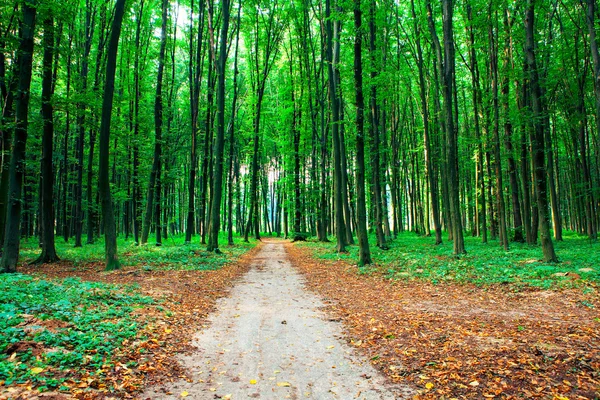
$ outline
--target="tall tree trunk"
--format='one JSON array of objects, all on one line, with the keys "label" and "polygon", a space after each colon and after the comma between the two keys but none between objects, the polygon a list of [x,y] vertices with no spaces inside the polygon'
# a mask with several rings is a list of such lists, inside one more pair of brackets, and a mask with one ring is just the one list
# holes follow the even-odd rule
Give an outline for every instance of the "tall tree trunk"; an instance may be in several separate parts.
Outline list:
[{"label": "tall tree trunk", "polygon": [[[595,25],[596,17],[596,0],[587,0],[587,9],[586,18],[589,34],[590,48],[593,64],[593,74],[595,97],[596,131],[596,135],[600,135],[600,53],[598,47]],[[590,176],[589,169],[586,164],[584,173],[587,187],[586,190],[588,214],[590,215],[587,224],[587,230],[588,236],[592,239],[596,239],[598,227],[597,210],[594,200],[594,195],[592,190],[593,184]],[[580,147],[584,150],[585,138],[582,138]],[[587,161],[584,156],[584,160]]]},{"label": "tall tree trunk", "polygon": [[125,11],[125,4],[126,0],[117,0],[112,24],[110,40],[108,44],[105,83],[99,141],[99,193],[101,201],[104,225],[106,266],[106,270],[111,270],[118,269],[120,266],[117,256],[117,240],[116,229],[109,178],[109,157],[110,129],[114,91],[117,52],[122,22]]},{"label": "tall tree trunk", "polygon": [[[4,47],[4,43],[2,41],[0,51],[0,80],[2,83],[2,91],[1,95],[3,100],[1,117],[0,122],[0,132],[1,136],[0,143],[1,146],[0,151],[1,160],[0,169],[0,245],[3,245],[5,238],[5,228],[9,197],[9,176],[11,152],[12,129],[5,123],[14,119],[14,112],[13,108],[14,100],[14,94],[17,89],[18,80],[17,78],[20,74],[19,67],[19,63],[13,61],[13,76],[8,85],[5,84],[6,74]],[[0,248],[0,257],[2,253],[2,248]]]},{"label": "tall tree trunk", "polygon": [[[75,204],[73,210],[73,220],[75,240],[74,247],[82,247],[82,243],[81,239],[83,226],[83,210],[82,206],[83,190],[83,168],[84,152],[86,109],[86,105],[84,100],[80,100],[77,106],[78,111],[77,120],[76,157],[77,161],[75,166],[77,174],[77,181],[73,188]],[[89,59],[94,31],[95,23],[95,11],[90,1],[86,0],[85,15],[84,40],[84,47],[81,62],[80,78],[81,80],[80,96],[84,98],[87,93],[87,85],[89,69]]]},{"label": "tall tree trunk", "polygon": [[364,119],[364,106],[363,84],[362,77],[363,73],[362,62],[362,19],[361,0],[354,0],[354,21],[355,31],[354,54],[354,77],[356,100],[356,165],[357,215],[357,224],[356,228],[359,246],[359,265],[366,265],[372,263],[367,230],[366,200],[365,179],[365,158]]},{"label": "tall tree trunk", "polygon": [[477,59],[475,44],[475,38],[471,5],[467,3],[467,16],[469,20],[469,51],[473,98],[474,120],[474,126],[477,142],[476,179],[476,183],[479,193],[476,212],[477,227],[477,231],[482,240],[482,243],[487,243],[487,208],[486,189],[484,176],[483,147],[483,142],[480,123],[480,112],[479,108],[481,101],[481,95],[479,79],[479,69]]},{"label": "tall tree trunk", "polygon": [[196,206],[195,193],[198,164],[198,157],[197,153],[198,149],[197,138],[198,134],[199,100],[200,83],[202,79],[203,49],[203,39],[205,3],[201,0],[199,2],[199,14],[198,19],[200,22],[198,28],[195,58],[196,70],[194,70],[194,51],[193,28],[193,8],[194,2],[191,0],[190,25],[189,60],[188,67],[190,94],[191,128],[191,141],[190,164],[188,191],[188,208],[186,228],[186,243],[190,243],[193,235],[197,231],[195,210]]},{"label": "tall tree trunk", "polygon": [[139,117],[141,92],[140,85],[140,63],[141,41],[142,20],[144,10],[145,0],[140,0],[138,12],[136,16],[135,52],[134,61],[134,68],[133,72],[134,78],[134,116],[133,129],[134,133],[133,148],[133,208],[132,212],[133,216],[133,224],[134,240],[137,246],[140,244],[141,228],[142,192],[140,183],[139,162],[140,157],[139,152],[140,145],[139,141],[140,125],[140,115]]},{"label": "tall tree trunk", "polygon": [[525,42],[525,53],[529,76],[530,93],[533,116],[533,129],[531,140],[532,155],[534,166],[535,185],[539,219],[539,228],[544,261],[549,262],[556,262],[558,261],[550,234],[548,212],[547,181],[545,159],[545,142],[544,135],[548,134],[546,125],[544,126],[546,108],[542,97],[536,60],[535,49],[535,39],[534,35],[535,27],[534,19],[535,11],[535,4],[536,0],[528,0],[528,7],[526,11],[525,24],[526,41]]},{"label": "tall tree trunk", "polygon": [[463,228],[461,213],[459,191],[458,154],[458,140],[457,136],[458,128],[455,124],[453,116],[453,102],[455,59],[454,41],[453,32],[453,6],[454,0],[442,0],[443,24],[444,46],[443,85],[443,92],[445,112],[446,139],[447,151],[447,165],[449,184],[449,205],[452,230],[454,255],[458,255],[466,253],[464,245]]},{"label": "tall tree trunk", "polygon": [[153,214],[156,219],[156,245],[161,246],[160,225],[160,187],[162,164],[162,148],[163,110],[162,89],[166,48],[166,34],[168,14],[168,0],[162,0],[162,11],[161,40],[158,63],[157,80],[154,108],[155,139],[153,163],[148,187],[146,209],[142,229],[141,244],[147,243],[151,224]]},{"label": "tall tree trunk", "polygon": [[[236,120],[238,93],[238,78],[239,72],[238,68],[239,52],[240,23],[241,19],[241,0],[238,6],[238,10],[236,22],[236,41],[234,61],[233,97],[232,101],[231,122],[229,128],[229,164],[228,168],[229,182],[227,205],[227,219],[228,245],[234,245],[233,236],[233,206],[234,202],[233,198],[234,190],[234,181],[237,186],[236,191],[239,187],[239,181],[237,178],[237,166],[234,162],[235,157],[235,137],[234,133],[236,128]],[[235,166],[236,171],[233,170]],[[238,202],[238,207],[240,206]]]},{"label": "tall tree trunk", "polygon": [[54,133],[52,95],[53,82],[52,67],[54,52],[54,20],[51,14],[44,21],[44,34],[43,36],[44,44],[42,92],[42,105],[43,127],[41,173],[41,183],[40,187],[41,195],[41,203],[40,207],[41,215],[41,221],[42,253],[35,263],[51,263],[59,260],[55,248],[54,225],[54,200],[53,145],[53,139]]},{"label": "tall tree trunk", "polygon": [[378,247],[384,249],[388,249],[386,238],[384,232],[384,218],[388,217],[384,215],[383,196],[383,189],[381,183],[380,132],[380,125],[379,121],[380,113],[377,95],[378,62],[376,52],[376,4],[375,0],[371,0],[369,11],[369,50],[371,62],[370,103],[370,131],[371,155],[373,159],[371,175],[372,190],[375,213],[374,220]]},{"label": "tall tree trunk", "polygon": [[227,39],[229,27],[230,11],[230,5],[229,0],[221,0],[221,11],[222,21],[220,37],[219,56],[216,67],[217,71],[217,127],[216,138],[214,146],[214,152],[215,160],[213,174],[213,180],[211,218],[208,247],[208,251],[220,252],[218,244],[218,238],[220,227],[220,212],[222,196],[223,176],[223,160],[225,121],[225,81],[227,54]]},{"label": "tall tree trunk", "polygon": [[427,181],[431,198],[432,209],[435,234],[435,245],[442,244],[442,232],[440,216],[438,192],[437,180],[432,151],[431,146],[429,123],[429,111],[424,74],[423,57],[421,45],[421,29],[417,22],[418,21],[415,9],[414,0],[411,0],[411,8],[414,25],[414,29],[416,36],[417,64],[419,77],[420,99],[421,99],[423,126],[424,132],[423,136],[424,148],[424,155]]},{"label": "tall tree trunk", "polygon": [[294,174],[293,178],[294,184],[294,226],[293,241],[302,241],[306,239],[305,235],[301,231],[301,222],[303,217],[302,212],[301,192],[300,173],[300,133],[298,117],[298,110],[299,106],[296,104],[296,100],[294,92],[293,65],[293,49],[290,42],[290,59],[289,68],[291,87],[291,98],[292,106],[294,109],[292,116],[292,133],[293,143],[294,165]]},{"label": "tall tree trunk", "polygon": [[502,89],[504,117],[505,121],[504,124],[505,138],[504,142],[506,150],[508,154],[508,170],[511,192],[513,217],[514,235],[513,240],[520,243],[524,242],[523,231],[523,223],[521,209],[521,204],[519,200],[518,180],[516,164],[513,152],[513,145],[512,141],[513,131],[509,106],[509,94],[510,90],[509,73],[509,69],[511,66],[513,57],[512,48],[512,20],[509,20],[509,12],[507,9],[504,14],[504,28],[507,33],[505,41],[504,74],[503,80],[501,85]]},{"label": "tall tree trunk", "polygon": [[[492,103],[494,119],[493,127],[494,155],[494,163],[496,179],[496,189],[499,229],[499,240],[505,251],[509,251],[509,245],[506,221],[506,212],[503,189],[503,184],[501,156],[501,145],[499,132],[500,118],[499,108],[498,60],[498,52],[497,39],[494,33],[494,26],[490,20],[489,30],[491,78],[492,84]],[[497,15],[490,15],[494,19]]]},{"label": "tall tree trunk", "polygon": [[337,252],[345,252],[346,241],[345,224],[343,211],[342,182],[340,135],[339,131],[340,127],[340,108],[339,89],[337,85],[337,66],[339,54],[339,21],[336,20],[332,21],[331,12],[331,0],[326,0],[326,22],[327,44],[326,54],[328,65],[329,96],[332,113],[331,121],[333,144],[334,166],[334,181],[335,191],[334,195],[335,215],[335,225],[337,240]]},{"label": "tall tree trunk", "polygon": [[4,248],[0,268],[0,272],[16,272],[20,246],[20,234],[19,230],[21,219],[23,178],[25,171],[25,163],[30,89],[32,73],[32,63],[34,44],[34,37],[36,13],[36,8],[31,6],[28,2],[22,2],[22,11],[21,35],[18,53],[18,68],[19,72],[15,114],[16,122],[14,133],[9,173],[8,198],[4,242]]}]

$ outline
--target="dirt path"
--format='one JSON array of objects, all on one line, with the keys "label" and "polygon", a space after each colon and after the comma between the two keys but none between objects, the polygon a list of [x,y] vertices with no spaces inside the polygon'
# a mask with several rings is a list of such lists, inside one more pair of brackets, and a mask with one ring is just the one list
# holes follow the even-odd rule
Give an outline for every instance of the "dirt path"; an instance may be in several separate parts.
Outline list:
[{"label": "dirt path", "polygon": [[273,240],[265,243],[254,259],[252,269],[232,290],[229,297],[219,300],[216,312],[209,316],[210,326],[196,336],[195,343],[199,350],[189,356],[183,357],[182,361],[191,373],[191,379],[154,387],[143,394],[141,398],[161,399],[186,397],[196,399],[244,399],[248,398],[275,399],[391,399],[409,398],[413,391],[406,387],[389,385],[367,360],[360,358],[341,338],[341,325],[330,320],[320,309],[324,304],[317,296],[306,289],[301,276],[291,265],[282,242]]}]

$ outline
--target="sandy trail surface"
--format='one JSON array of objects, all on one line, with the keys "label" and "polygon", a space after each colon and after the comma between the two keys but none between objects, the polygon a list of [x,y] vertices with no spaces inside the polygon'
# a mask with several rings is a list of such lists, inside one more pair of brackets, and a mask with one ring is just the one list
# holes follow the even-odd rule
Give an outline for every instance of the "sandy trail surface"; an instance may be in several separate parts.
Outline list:
[{"label": "sandy trail surface", "polygon": [[289,262],[283,241],[272,240],[264,244],[253,260],[252,269],[232,289],[230,295],[217,303],[217,309],[209,318],[208,328],[197,334],[194,343],[198,349],[193,354],[180,358],[190,372],[191,379],[155,386],[141,395],[143,399],[172,399],[184,397],[194,399],[342,399],[396,399],[409,398],[414,393],[410,388],[389,384],[365,359],[360,357],[342,338],[342,328],[339,322],[332,321],[320,310],[324,305],[321,299],[305,288],[302,277]]}]

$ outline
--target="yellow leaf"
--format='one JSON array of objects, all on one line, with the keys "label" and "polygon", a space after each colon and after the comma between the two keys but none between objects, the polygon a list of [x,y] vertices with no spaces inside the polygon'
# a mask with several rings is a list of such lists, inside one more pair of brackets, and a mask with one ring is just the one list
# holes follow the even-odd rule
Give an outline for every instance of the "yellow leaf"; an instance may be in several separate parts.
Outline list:
[{"label": "yellow leaf", "polygon": [[168,328],[165,328],[165,333],[168,334],[172,333],[172,330]]},{"label": "yellow leaf", "polygon": [[41,373],[44,369],[40,367],[35,367],[30,370],[31,374],[37,375],[37,374]]},{"label": "yellow leaf", "polygon": [[333,345],[329,345],[331,346],[327,346],[327,349],[332,349],[336,346]]},{"label": "yellow leaf", "polygon": [[186,391],[183,391],[180,395],[182,397],[186,397],[190,394]]},{"label": "yellow leaf", "polygon": [[479,382],[476,380],[471,382],[470,381],[469,385],[474,387],[479,386]]},{"label": "yellow leaf", "polygon": [[434,384],[430,382],[426,383],[425,387],[428,389],[432,389],[434,386]]},{"label": "yellow leaf", "polygon": [[231,400],[232,396],[232,394],[228,394],[224,396],[220,399],[223,400]]},{"label": "yellow leaf", "polygon": [[257,384],[257,380],[253,379],[248,382],[253,385],[256,384]]},{"label": "yellow leaf", "polygon": [[288,382],[279,382],[278,381],[277,386],[282,387],[289,387],[292,385]]}]

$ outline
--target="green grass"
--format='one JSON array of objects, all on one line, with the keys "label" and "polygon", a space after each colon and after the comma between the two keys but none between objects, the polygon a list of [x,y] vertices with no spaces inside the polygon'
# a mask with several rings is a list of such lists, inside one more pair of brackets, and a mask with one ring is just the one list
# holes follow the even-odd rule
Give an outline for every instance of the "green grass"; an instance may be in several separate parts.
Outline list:
[{"label": "green grass", "polygon": [[[561,262],[557,264],[539,262],[542,257],[541,247],[515,243],[510,243],[510,250],[506,253],[496,240],[483,245],[480,238],[465,237],[466,255],[456,258],[452,254],[452,243],[445,240],[442,245],[434,246],[434,237],[423,237],[409,232],[400,234],[397,239],[390,242],[390,250],[384,251],[375,246],[375,236],[370,237],[372,255],[375,265],[358,268],[359,273],[383,272],[389,279],[424,279],[435,283],[447,281],[481,284],[510,284],[514,286],[528,286],[551,288],[578,284],[569,276],[556,276],[570,272],[577,273],[583,281],[600,283],[600,242],[591,242],[586,238],[567,231],[564,235],[564,241],[555,243],[555,248]],[[312,250],[317,258],[328,259],[341,259],[354,263],[358,262],[358,245],[350,246],[347,254],[337,254],[334,243],[321,243],[310,241],[298,244]],[[590,268],[594,271],[585,272],[580,269]]]},{"label": "green grass", "polygon": [[[59,280],[47,280],[21,274],[1,274],[0,279],[0,380],[6,385],[30,382],[41,391],[56,388],[66,390],[65,381],[74,374],[84,374],[97,375],[110,365],[116,350],[120,348],[125,340],[135,338],[141,328],[131,312],[154,302],[151,298],[137,294],[135,288],[118,286],[95,282],[84,282],[74,278]],[[35,356],[31,349],[24,352],[7,352],[10,346],[22,341],[33,341],[42,343],[45,350]],[[44,324],[50,322],[62,321],[55,330],[44,329]]]},{"label": "green grass", "polygon": [[[226,233],[222,233],[219,241],[222,254],[217,254],[206,252],[206,246],[199,243],[199,236],[195,236],[190,244],[185,244],[185,235],[169,236],[168,240],[163,240],[163,246],[156,246],[154,240],[143,246],[136,246],[133,240],[126,241],[121,237],[118,241],[118,255],[122,266],[140,266],[146,269],[191,270],[215,270],[236,259],[256,245],[256,241],[252,240],[248,243],[244,243],[242,239],[234,237],[235,246],[227,246]],[[56,237],[56,243],[57,253],[61,259],[72,261],[76,266],[84,263],[95,262],[104,262],[104,238],[97,239],[95,243],[78,248],[73,247],[74,239],[67,243],[60,237]],[[33,238],[22,242],[20,258],[25,262],[34,260],[39,254],[37,239]]]}]

